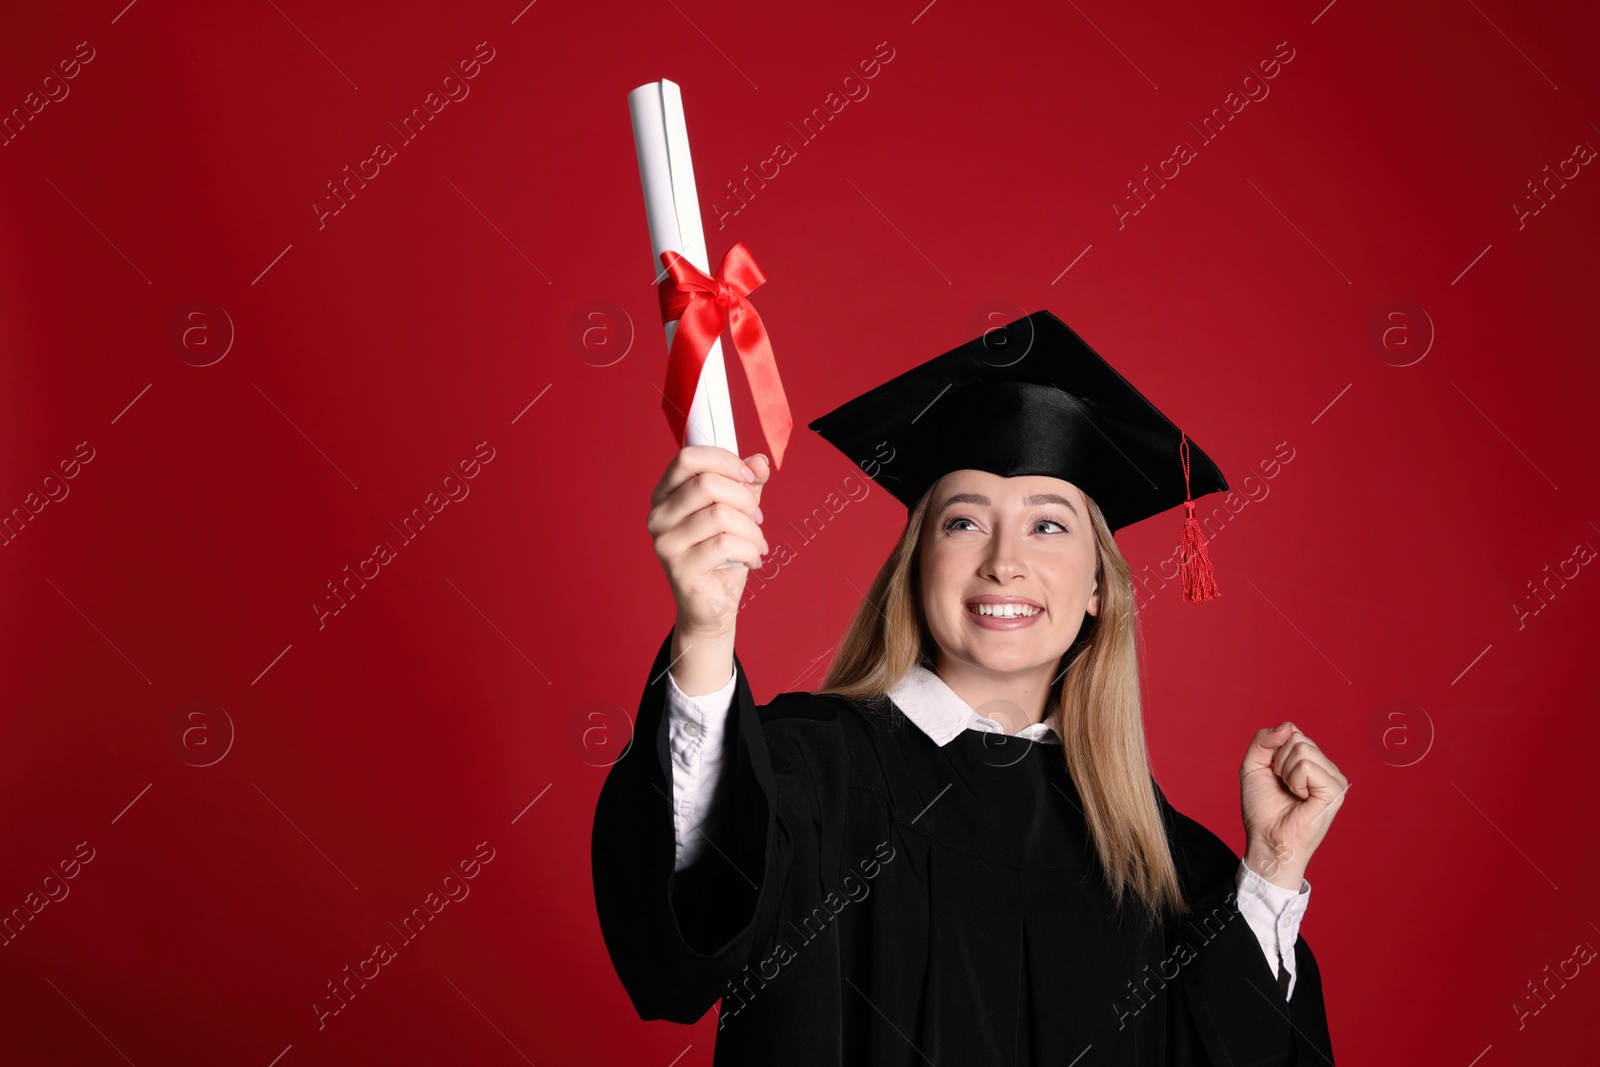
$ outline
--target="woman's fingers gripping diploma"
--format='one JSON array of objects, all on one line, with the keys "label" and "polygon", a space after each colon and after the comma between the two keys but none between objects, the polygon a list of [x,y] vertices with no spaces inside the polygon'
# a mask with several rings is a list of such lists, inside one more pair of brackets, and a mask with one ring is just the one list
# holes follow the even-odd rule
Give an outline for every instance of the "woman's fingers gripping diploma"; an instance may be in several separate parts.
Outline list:
[{"label": "woman's fingers gripping diploma", "polygon": [[1288,722],[1255,733],[1240,769],[1242,813],[1247,837],[1247,863],[1274,883],[1298,885],[1313,852],[1321,842],[1350,785],[1347,779],[1310,738]]},{"label": "woman's fingers gripping diploma", "polygon": [[[677,603],[679,630],[706,635],[730,633],[736,621],[737,607],[750,567],[758,567],[768,547],[761,531],[760,494],[772,471],[768,458],[758,454],[743,462],[729,450],[714,446],[686,446],[673,457],[654,492],[647,526]],[[727,560],[747,565],[721,568]]]}]

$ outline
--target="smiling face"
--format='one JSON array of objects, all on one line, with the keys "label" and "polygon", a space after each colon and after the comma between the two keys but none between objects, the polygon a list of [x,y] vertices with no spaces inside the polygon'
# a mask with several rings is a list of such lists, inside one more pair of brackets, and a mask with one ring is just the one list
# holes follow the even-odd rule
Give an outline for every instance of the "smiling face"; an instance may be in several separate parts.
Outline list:
[{"label": "smiling face", "polygon": [[975,469],[947,473],[934,487],[919,552],[923,607],[928,626],[940,650],[941,676],[1045,671],[1052,675],[1081,629],[1085,614],[1099,615],[1095,539],[1084,496],[1073,483],[1047,476],[1004,477]]}]

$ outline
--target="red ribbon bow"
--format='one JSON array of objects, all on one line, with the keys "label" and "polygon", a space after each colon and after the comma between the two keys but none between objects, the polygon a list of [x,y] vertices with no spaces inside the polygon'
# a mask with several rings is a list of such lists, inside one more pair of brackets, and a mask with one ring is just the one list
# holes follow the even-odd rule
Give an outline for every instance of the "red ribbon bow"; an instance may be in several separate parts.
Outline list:
[{"label": "red ribbon bow", "polygon": [[657,288],[664,322],[679,321],[670,352],[663,407],[677,442],[684,442],[687,417],[710,347],[728,327],[752,392],[762,431],[771,449],[774,470],[779,468],[793,424],[767,333],[759,316],[746,297],[767,279],[742,241],[728,250],[715,276],[708,276],[674,250],[660,254],[667,273]]}]

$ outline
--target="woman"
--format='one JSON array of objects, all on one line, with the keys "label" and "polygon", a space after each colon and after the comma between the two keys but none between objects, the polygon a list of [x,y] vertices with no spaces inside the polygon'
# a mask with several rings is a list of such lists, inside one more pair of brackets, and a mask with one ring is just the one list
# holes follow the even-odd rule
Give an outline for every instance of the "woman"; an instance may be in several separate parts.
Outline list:
[{"label": "woman", "polygon": [[[1131,578],[1112,531],[1226,484],[1212,462],[1057,318],[1041,311],[916,368],[811,424],[909,507],[907,525],[862,603],[819,693],[783,693],[758,713],[732,643],[745,574],[767,551],[759,502],[770,464],[709,447],[683,448],[654,492],[648,525],[677,603],[677,623],[656,657],[628,751],[611,770],[597,806],[593,845],[597,908],[612,960],[640,1016],[693,1023],[720,997],[716,1064],[1332,1064],[1318,967],[1297,929],[1310,887],[1302,877],[1348,787],[1339,769],[1290,723],[1255,733],[1239,772],[1247,845],[1242,862],[1216,835],[1172,809],[1149,774],[1140,714]],[[1164,466],[1175,452],[1183,462],[1182,489]]]}]

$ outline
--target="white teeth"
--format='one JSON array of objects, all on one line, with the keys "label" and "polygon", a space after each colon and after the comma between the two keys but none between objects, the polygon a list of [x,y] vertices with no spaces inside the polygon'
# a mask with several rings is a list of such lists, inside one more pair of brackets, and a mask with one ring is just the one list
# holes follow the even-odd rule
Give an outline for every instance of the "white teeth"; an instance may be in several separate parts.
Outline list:
[{"label": "white teeth", "polygon": [[977,614],[1003,618],[1028,617],[1037,614],[1041,609],[1019,604],[975,604],[974,608]]}]

